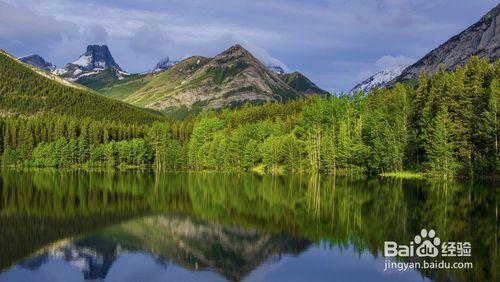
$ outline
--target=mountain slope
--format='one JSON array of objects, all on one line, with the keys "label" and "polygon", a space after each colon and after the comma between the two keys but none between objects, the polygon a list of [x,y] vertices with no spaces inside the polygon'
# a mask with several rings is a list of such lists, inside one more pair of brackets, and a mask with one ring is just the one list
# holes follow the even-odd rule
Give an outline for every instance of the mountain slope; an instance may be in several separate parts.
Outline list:
[{"label": "mountain slope", "polygon": [[376,73],[367,79],[358,84],[351,89],[349,93],[354,93],[362,91],[366,93],[370,91],[375,88],[382,88],[388,83],[401,74],[404,68],[405,67],[401,65],[397,65],[399,66],[394,66],[383,70]]},{"label": "mountain slope", "polygon": [[301,95],[282,80],[279,75],[269,70],[240,45],[235,45],[213,58],[197,57],[191,57],[176,64],[164,72],[155,77],[143,87],[128,97],[123,101],[136,105],[158,110],[167,110],[175,108],[184,107],[191,109],[219,108],[237,106],[246,102],[279,101],[284,101],[301,97]]},{"label": "mountain slope", "polygon": [[402,74],[392,81],[391,84],[397,82],[408,80],[416,78],[424,68],[428,73],[435,73],[441,64],[446,72],[455,69],[457,66],[465,64],[468,59],[471,55],[476,55],[482,58],[488,58],[491,62],[500,58],[500,4],[498,4],[478,21],[459,34],[451,38],[443,44],[430,52],[414,64],[403,70]]},{"label": "mountain slope", "polygon": [[93,82],[94,78],[90,78],[83,80],[76,81],[88,85],[98,93],[111,98],[119,100],[124,100],[135,92],[143,87],[158,74],[152,73],[146,73],[144,74],[132,74],[122,79],[116,79],[108,81],[102,81],[99,77]]},{"label": "mountain slope", "polygon": [[328,92],[320,88],[315,84],[308,78],[302,74],[298,72],[294,72],[292,73],[284,73],[281,75],[283,79],[286,83],[288,85],[295,90],[300,94],[304,95],[308,95],[315,94],[324,95],[328,94]]},{"label": "mountain slope", "polygon": [[28,56],[24,57],[18,59],[23,62],[39,68],[46,71],[50,72],[55,70],[56,67],[52,64],[53,63],[48,62],[40,56],[36,54]]},{"label": "mountain slope", "polygon": [[91,92],[80,86],[75,86],[67,81],[36,69],[21,62],[7,53],[0,51],[0,116],[20,115],[29,116],[44,113],[64,114],[79,117],[90,117],[98,119],[119,120],[123,122],[149,122],[160,119],[160,116],[139,108],[106,98]]}]

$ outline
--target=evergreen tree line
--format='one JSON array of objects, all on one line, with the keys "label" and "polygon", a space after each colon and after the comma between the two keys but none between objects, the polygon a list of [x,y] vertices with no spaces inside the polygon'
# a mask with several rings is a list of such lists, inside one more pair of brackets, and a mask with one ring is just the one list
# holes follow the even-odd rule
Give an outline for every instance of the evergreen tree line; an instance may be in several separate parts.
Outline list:
[{"label": "evergreen tree line", "polygon": [[169,121],[130,125],[89,120],[78,121],[67,117],[43,117],[27,119],[10,118],[0,121],[2,164],[66,167],[77,166],[115,166],[152,167],[159,170],[200,170],[290,172],[315,172],[336,174],[396,172],[406,170],[418,171],[445,177],[456,175],[494,175],[499,171],[498,140],[498,102],[500,95],[500,63],[495,64],[473,57],[466,65],[446,74],[442,69],[432,76],[422,73],[415,84],[397,84],[393,87],[373,91],[367,94],[359,93],[337,97],[316,97],[309,99],[259,105],[248,105],[238,109],[228,109],[216,112],[204,112],[190,119],[175,122]]}]

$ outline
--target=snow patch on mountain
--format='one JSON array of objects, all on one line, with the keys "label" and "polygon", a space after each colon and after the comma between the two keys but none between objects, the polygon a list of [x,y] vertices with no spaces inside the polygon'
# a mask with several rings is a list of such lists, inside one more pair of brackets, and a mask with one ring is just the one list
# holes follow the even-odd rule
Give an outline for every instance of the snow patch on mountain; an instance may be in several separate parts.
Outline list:
[{"label": "snow patch on mountain", "polygon": [[107,46],[105,45],[88,45],[85,53],[81,55],[78,59],[71,63],[67,63],[65,67],[56,69],[52,71],[54,74],[62,76],[70,80],[74,81],[80,78],[95,75],[107,69],[113,69],[116,73],[117,77],[122,78],[129,75],[129,73],[123,71],[120,67],[114,60]]},{"label": "snow patch on mountain", "polygon": [[376,88],[382,88],[389,82],[400,75],[405,68],[405,66],[401,65],[397,65],[380,71],[376,73],[370,77],[352,88],[349,93],[354,93],[362,91],[366,93]]},{"label": "snow patch on mountain", "polygon": [[74,61],[72,64],[84,67],[88,67],[90,66],[92,61],[92,57],[87,55],[81,55],[78,60]]}]

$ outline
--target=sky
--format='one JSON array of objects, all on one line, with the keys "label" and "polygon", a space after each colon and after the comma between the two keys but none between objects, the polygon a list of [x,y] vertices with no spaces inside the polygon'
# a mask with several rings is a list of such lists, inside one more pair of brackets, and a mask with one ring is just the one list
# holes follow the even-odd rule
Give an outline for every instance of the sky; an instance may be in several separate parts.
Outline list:
[{"label": "sky", "polygon": [[75,0],[71,1],[53,0],[0,0],[0,48],[18,57],[34,54],[38,54],[59,67],[75,60],[84,52],[87,44],[107,44],[116,62],[125,70],[131,72],[141,72],[152,69],[159,60],[166,57],[178,60],[194,55],[213,56],[239,42],[265,64],[282,66],[287,72],[298,71],[306,75],[321,88],[336,93],[348,90],[377,71],[399,64],[409,65],[453,36],[474,23],[497,4],[496,0],[269,0],[171,0],[167,1],[139,0],[110,1],[106,0]]}]

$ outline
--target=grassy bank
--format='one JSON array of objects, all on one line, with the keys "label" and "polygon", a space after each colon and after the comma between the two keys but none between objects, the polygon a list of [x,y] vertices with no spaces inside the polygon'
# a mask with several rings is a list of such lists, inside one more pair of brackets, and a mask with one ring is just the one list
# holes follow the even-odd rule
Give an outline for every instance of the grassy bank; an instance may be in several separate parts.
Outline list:
[{"label": "grassy bank", "polygon": [[422,179],[424,178],[424,174],[415,172],[407,171],[401,171],[399,172],[391,172],[378,174],[380,175],[378,176],[385,177],[399,178],[406,179]]}]

